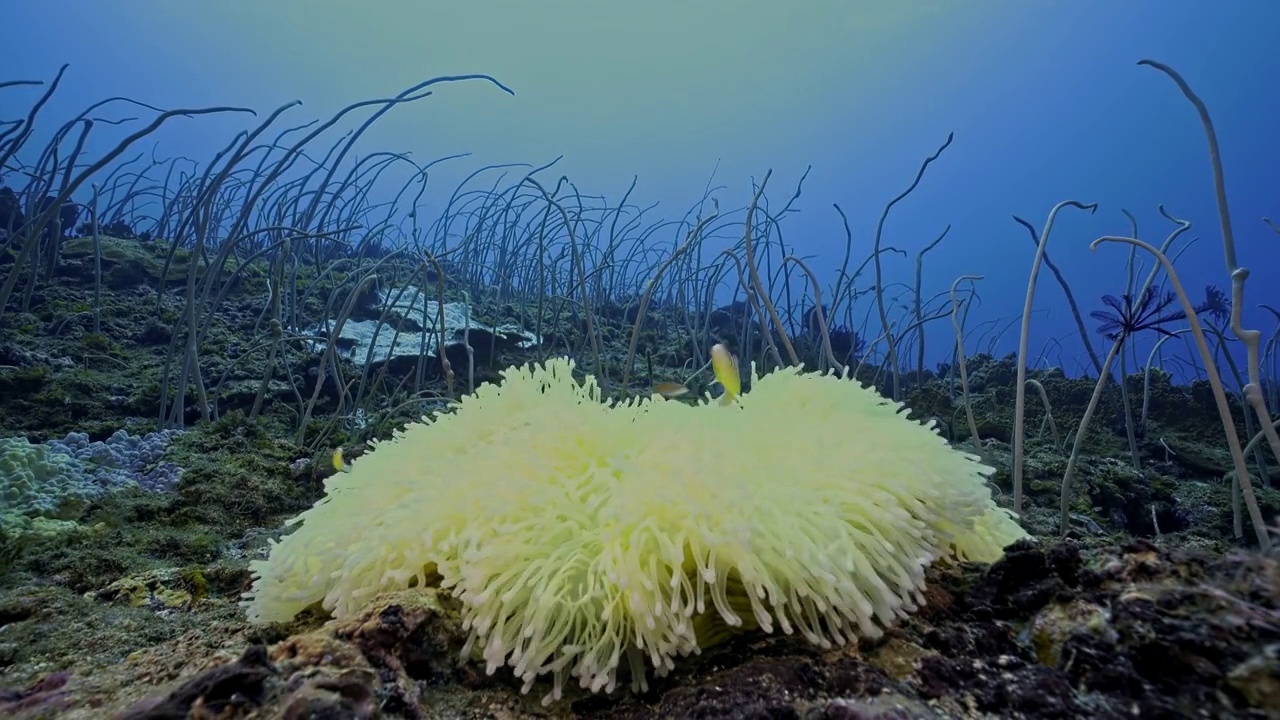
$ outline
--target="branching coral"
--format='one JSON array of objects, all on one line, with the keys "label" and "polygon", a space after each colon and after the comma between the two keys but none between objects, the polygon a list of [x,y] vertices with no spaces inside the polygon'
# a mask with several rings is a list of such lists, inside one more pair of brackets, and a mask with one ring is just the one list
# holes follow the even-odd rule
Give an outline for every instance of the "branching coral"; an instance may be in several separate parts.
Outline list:
[{"label": "branching coral", "polygon": [[613,689],[621,660],[628,662],[633,687],[644,688],[645,664],[665,675],[678,656],[700,651],[715,624],[799,633],[820,647],[870,636],[919,604],[926,566],[942,555],[987,562],[999,558],[1005,545],[1025,535],[1010,514],[994,505],[983,479],[992,469],[949,446],[934,430],[907,419],[897,405],[845,378],[787,369],[754,380],[751,392],[729,407],[644,400],[607,406],[593,377],[580,385],[568,360],[508,370],[501,385],[485,385],[450,413],[408,428],[329,480],[327,497],[298,518],[303,525],[252,567],[257,578],[246,605],[252,621],[284,621],[318,600],[338,617],[349,616],[377,592],[438,582],[462,600],[470,647],[483,656],[489,672],[510,664],[528,689],[541,674],[554,676],[547,702],[559,696],[566,675],[595,691]]}]

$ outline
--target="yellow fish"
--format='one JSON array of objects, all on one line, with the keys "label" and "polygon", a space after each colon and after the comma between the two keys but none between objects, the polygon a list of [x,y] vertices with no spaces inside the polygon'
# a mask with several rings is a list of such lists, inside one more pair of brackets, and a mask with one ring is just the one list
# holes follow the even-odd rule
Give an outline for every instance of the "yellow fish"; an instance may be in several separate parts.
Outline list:
[{"label": "yellow fish", "polygon": [[734,402],[741,391],[741,379],[736,359],[724,344],[716,344],[711,349],[711,363],[716,378],[724,388],[724,393],[721,398],[721,405],[728,405]]}]

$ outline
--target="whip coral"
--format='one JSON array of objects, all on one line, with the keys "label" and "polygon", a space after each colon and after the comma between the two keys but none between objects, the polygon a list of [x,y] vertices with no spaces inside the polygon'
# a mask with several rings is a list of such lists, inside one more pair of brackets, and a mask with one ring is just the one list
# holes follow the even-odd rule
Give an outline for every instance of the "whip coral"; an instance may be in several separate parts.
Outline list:
[{"label": "whip coral", "polygon": [[823,647],[879,635],[882,628],[920,604],[926,566],[941,556],[992,562],[1005,545],[1025,535],[1008,512],[995,506],[983,481],[992,469],[948,445],[932,428],[907,419],[896,404],[846,378],[787,369],[755,379],[751,391],[729,406],[642,400],[606,406],[594,379],[574,380],[571,360],[506,370],[502,384],[485,386],[430,423],[413,424],[327,481],[327,496],[296,519],[302,526],[272,547],[269,558],[252,564],[256,579],[245,603],[251,621],[284,621],[317,601],[337,617],[350,616],[377,592],[437,582],[461,600],[469,654],[481,654],[490,673],[509,664],[529,689],[542,674],[554,681],[544,703],[559,697],[568,676],[594,691],[613,690],[623,661],[637,690],[645,686],[646,664],[660,676],[674,667],[674,658],[705,648],[716,625],[796,633]]}]

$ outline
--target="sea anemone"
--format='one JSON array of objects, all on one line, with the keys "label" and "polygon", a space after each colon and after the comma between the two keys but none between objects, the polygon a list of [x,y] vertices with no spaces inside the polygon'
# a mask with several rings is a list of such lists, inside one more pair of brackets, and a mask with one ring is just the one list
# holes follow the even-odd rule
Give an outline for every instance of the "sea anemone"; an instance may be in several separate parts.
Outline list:
[{"label": "sea anemone", "polygon": [[797,633],[823,648],[871,636],[920,604],[926,566],[941,556],[990,562],[1024,533],[1008,512],[994,505],[984,479],[993,470],[947,444],[933,429],[904,417],[900,406],[844,377],[787,369],[754,379],[751,391],[729,406],[641,400],[607,406],[594,379],[575,381],[571,360],[552,360],[543,365],[509,369],[500,385],[487,385],[429,423],[411,425],[327,481],[327,496],[296,519],[302,526],[272,547],[269,558],[251,565],[257,579],[245,602],[251,621],[284,621],[318,601],[336,617],[350,616],[378,592],[437,582],[461,601],[470,657],[477,649],[491,673],[508,664],[529,688],[545,673],[554,681],[544,703],[559,697],[566,675],[594,691],[613,690],[623,658],[635,689],[644,689],[646,663],[660,676],[674,667],[674,657],[700,651],[725,626]]}]

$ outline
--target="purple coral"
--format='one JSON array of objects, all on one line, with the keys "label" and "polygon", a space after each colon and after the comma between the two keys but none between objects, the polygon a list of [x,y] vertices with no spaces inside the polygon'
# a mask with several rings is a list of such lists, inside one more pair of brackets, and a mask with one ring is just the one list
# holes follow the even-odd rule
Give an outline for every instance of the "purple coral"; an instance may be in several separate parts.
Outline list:
[{"label": "purple coral", "polygon": [[144,490],[156,492],[172,490],[181,478],[182,468],[163,459],[166,447],[181,431],[165,430],[134,437],[121,428],[104,441],[90,441],[87,433],[73,432],[61,439],[47,442],[53,452],[67,455],[79,461],[95,484],[107,491],[118,489],[135,484]]}]

